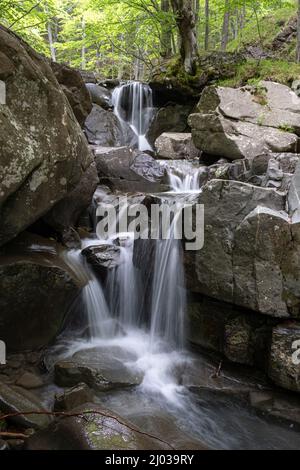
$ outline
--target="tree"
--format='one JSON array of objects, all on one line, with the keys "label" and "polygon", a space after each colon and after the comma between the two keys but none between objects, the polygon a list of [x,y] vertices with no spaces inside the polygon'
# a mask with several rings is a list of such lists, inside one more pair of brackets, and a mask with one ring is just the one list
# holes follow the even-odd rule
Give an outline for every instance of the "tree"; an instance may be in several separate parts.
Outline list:
[{"label": "tree", "polygon": [[223,19],[222,34],[221,45],[221,49],[222,51],[226,51],[227,46],[229,38],[229,34],[230,14],[230,0],[225,0],[225,6]]},{"label": "tree", "polygon": [[205,51],[207,51],[209,47],[209,32],[210,28],[209,23],[210,17],[209,4],[209,0],[205,0],[205,36],[204,47]]},{"label": "tree", "polygon": [[298,13],[297,30],[297,40],[296,55],[296,59],[297,63],[300,63],[300,0],[298,0]]},{"label": "tree", "polygon": [[[165,58],[171,57],[172,53],[172,28],[171,24],[167,21],[167,22],[163,21],[162,23],[161,44],[161,55],[164,59]],[[161,11],[165,13],[169,13],[170,11],[170,4],[169,0],[161,0]]]},{"label": "tree", "polygon": [[194,74],[196,70],[196,66],[198,55],[197,35],[196,28],[196,21],[195,12],[193,8],[193,0],[171,0],[171,4],[174,12],[179,33],[181,44],[180,51],[185,70],[188,74]]}]

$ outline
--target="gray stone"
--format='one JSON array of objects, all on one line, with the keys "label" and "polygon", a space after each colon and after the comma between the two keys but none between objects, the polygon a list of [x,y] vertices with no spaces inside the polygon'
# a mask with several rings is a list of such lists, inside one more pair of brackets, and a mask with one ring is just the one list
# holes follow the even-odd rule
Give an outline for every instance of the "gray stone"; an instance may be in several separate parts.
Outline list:
[{"label": "gray stone", "polygon": [[61,394],[56,394],[55,398],[54,411],[60,411],[64,410],[69,411],[83,404],[91,402],[93,398],[93,394],[90,388],[84,383],[80,383],[74,387],[67,389]]},{"label": "gray stone", "polygon": [[33,389],[41,387],[44,385],[43,381],[40,376],[37,375],[31,372],[25,372],[17,379],[16,384],[17,385],[26,389]]},{"label": "gray stone", "polygon": [[168,189],[166,170],[152,157],[148,154],[133,150],[128,147],[113,148],[99,147],[95,147],[94,150],[96,163],[99,177],[101,181],[107,182],[112,189],[130,192],[159,192]]},{"label": "gray stone", "polygon": [[78,416],[69,417],[56,421],[46,429],[36,433],[26,441],[26,450],[107,450],[111,451],[120,450],[140,450],[171,449],[172,447],[158,438],[146,435],[133,425],[111,411],[102,408],[94,404],[87,404],[73,410]]},{"label": "gray stone", "polygon": [[76,353],[71,358],[60,361],[55,365],[55,383],[60,386],[65,386],[70,387],[83,382],[95,390],[102,391],[119,388],[135,386],[141,383],[142,377],[140,374],[133,372],[124,364],[124,358],[120,357],[118,353],[116,354],[113,348],[109,350],[98,348],[84,350]]},{"label": "gray stone", "polygon": [[146,137],[149,143],[153,146],[157,138],[162,134],[166,132],[179,133],[183,132],[187,132],[188,128],[188,117],[191,111],[191,106],[175,105],[170,105],[165,107],[161,108],[155,113],[148,130],[146,134]]},{"label": "gray stone", "polygon": [[[0,80],[7,80],[7,105],[1,105],[0,122],[1,131],[0,136],[0,245],[13,238],[45,214],[75,188],[92,161],[92,155],[89,150],[85,138],[69,104],[47,60],[39,55],[24,42],[21,41],[11,32],[1,25],[0,30],[0,54],[4,55],[10,65],[10,69],[0,71]],[[34,102],[34,112],[31,110]],[[47,137],[44,130],[47,129]]]},{"label": "gray stone", "polygon": [[269,377],[278,385],[286,389],[299,392],[300,390],[300,364],[294,363],[293,358],[293,354],[297,351],[293,347],[293,343],[300,340],[300,327],[299,323],[292,324],[279,325],[273,329],[272,341],[271,346],[269,365]]},{"label": "gray stone", "polygon": [[110,91],[106,88],[102,86],[91,83],[87,83],[86,86],[90,94],[93,103],[98,105],[105,109],[107,109],[111,108],[112,104],[112,96]]},{"label": "gray stone", "polygon": [[200,152],[194,145],[192,139],[192,135],[189,133],[162,133],[155,142],[155,148],[156,148],[158,157],[164,159],[184,159],[191,160],[195,159],[200,156]]},{"label": "gray stone", "polygon": [[61,249],[59,245],[37,236],[24,234],[15,241],[7,245],[0,255],[0,323],[1,339],[5,341],[11,351],[33,350],[44,346],[53,341],[62,328],[71,304],[79,294],[83,283],[77,278],[76,273],[72,272],[59,253]]},{"label": "gray stone", "polygon": [[133,145],[136,138],[129,125],[122,123],[112,111],[108,111],[96,104],[94,104],[91,113],[86,119],[84,128],[89,142],[95,145],[107,147],[118,147],[126,145]]},{"label": "gray stone", "polygon": [[11,421],[24,427],[37,429],[45,427],[52,421],[51,416],[47,415],[47,411],[43,406],[39,399],[33,393],[16,386],[9,386],[0,382],[0,411],[4,414],[24,412],[24,413],[32,411],[32,412],[45,411],[45,414],[37,414],[19,415],[9,419]]},{"label": "gray stone", "polygon": [[236,89],[225,87],[208,87],[204,90],[197,108],[198,112],[189,116],[189,123],[192,128],[193,139],[196,147],[208,154],[215,155],[222,155],[230,159],[247,158],[254,158],[264,153],[297,152],[298,146],[298,139],[296,135],[300,135],[300,98],[287,87],[278,83],[262,81],[259,86],[247,87]]}]

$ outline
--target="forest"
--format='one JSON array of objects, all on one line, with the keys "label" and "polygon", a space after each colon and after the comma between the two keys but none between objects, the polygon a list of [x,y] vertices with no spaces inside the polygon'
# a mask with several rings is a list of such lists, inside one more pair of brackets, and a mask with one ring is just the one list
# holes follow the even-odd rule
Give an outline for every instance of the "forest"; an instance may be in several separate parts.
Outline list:
[{"label": "forest", "polygon": [[[175,62],[181,56],[186,71],[191,74],[197,73],[197,57],[215,51],[241,51],[251,42],[263,47],[278,32],[284,21],[297,14],[297,2],[290,0],[190,0],[177,1],[165,0],[31,0],[2,0],[0,7],[0,21],[28,41],[35,49],[59,62],[63,62],[80,69],[97,71],[102,77],[130,79],[145,79],[152,73],[154,68],[172,58]],[[295,41],[284,52],[284,57],[292,61],[300,60]]]}]

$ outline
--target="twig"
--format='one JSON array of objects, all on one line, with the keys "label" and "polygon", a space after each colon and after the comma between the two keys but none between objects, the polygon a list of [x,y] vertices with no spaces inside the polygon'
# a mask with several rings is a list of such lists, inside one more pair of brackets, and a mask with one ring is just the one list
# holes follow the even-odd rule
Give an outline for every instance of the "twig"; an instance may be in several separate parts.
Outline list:
[{"label": "twig", "polygon": [[29,437],[29,436],[22,433],[4,432],[0,432],[0,437],[12,438],[17,439],[24,439]]},{"label": "twig", "polygon": [[222,365],[223,361],[220,361],[219,365],[215,372],[211,375],[211,378],[219,378],[221,374]]},{"label": "twig", "polygon": [[99,416],[110,418],[116,421],[121,425],[126,427],[132,431],[159,441],[174,450],[176,450],[172,445],[162,439],[158,437],[148,433],[140,430],[134,427],[132,427],[115,416],[108,413],[102,412],[95,410],[90,410],[76,413],[72,412],[61,412],[39,411],[33,411],[19,412],[9,413],[4,415],[0,415],[0,421],[6,419],[13,418],[18,416],[39,415],[46,415],[58,417],[79,417],[84,418],[84,415],[92,414],[101,415]]}]

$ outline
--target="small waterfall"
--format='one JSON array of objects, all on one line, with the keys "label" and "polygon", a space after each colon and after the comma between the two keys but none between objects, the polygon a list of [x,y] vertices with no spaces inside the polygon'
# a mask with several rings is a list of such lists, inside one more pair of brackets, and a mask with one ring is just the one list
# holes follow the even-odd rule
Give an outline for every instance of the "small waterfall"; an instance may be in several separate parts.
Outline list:
[{"label": "small waterfall", "polygon": [[85,287],[82,290],[82,296],[88,322],[89,333],[91,340],[111,337],[114,333],[115,324],[114,324],[107,305],[102,287],[100,283],[89,266],[85,259],[81,254],[81,250],[72,250],[65,254],[65,260],[71,269],[75,272],[77,277],[86,283]]},{"label": "small waterfall", "polygon": [[179,162],[176,164],[173,162],[171,166],[167,166],[167,168],[170,184],[172,191],[180,193],[196,191],[199,191],[200,187],[200,176],[202,169],[193,165],[192,163],[186,162]]},{"label": "small waterfall", "polygon": [[129,124],[138,139],[138,147],[140,151],[152,150],[151,146],[146,138],[146,134],[153,115],[153,104],[152,91],[149,85],[138,82],[129,82],[118,87],[114,90],[112,100],[114,108],[114,112],[121,122],[125,122]]}]

